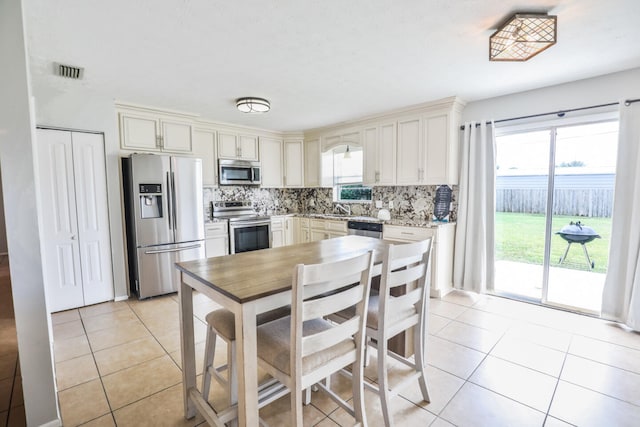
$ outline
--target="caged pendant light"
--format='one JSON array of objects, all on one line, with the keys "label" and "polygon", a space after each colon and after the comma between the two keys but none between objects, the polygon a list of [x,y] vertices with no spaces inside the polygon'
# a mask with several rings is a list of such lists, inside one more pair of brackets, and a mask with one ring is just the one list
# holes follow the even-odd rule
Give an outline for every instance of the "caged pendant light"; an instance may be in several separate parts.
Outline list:
[{"label": "caged pendant light", "polygon": [[555,44],[557,40],[557,17],[544,14],[515,14],[496,31],[490,38],[490,46],[489,57],[490,61],[525,61]]}]

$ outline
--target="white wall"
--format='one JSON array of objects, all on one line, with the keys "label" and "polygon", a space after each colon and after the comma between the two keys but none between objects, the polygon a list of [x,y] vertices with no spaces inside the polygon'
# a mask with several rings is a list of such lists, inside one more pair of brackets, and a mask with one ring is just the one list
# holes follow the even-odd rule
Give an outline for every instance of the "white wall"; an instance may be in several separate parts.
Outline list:
[{"label": "white wall", "polygon": [[89,89],[83,81],[74,81],[51,75],[40,81],[34,78],[32,83],[35,100],[36,120],[37,125],[103,132],[105,138],[106,168],[108,187],[109,216],[111,240],[115,299],[127,298],[128,293],[128,280],[126,276],[126,270],[124,238],[124,229],[122,217],[122,205],[120,159],[118,129],[113,97],[101,94]]},{"label": "white wall", "polygon": [[555,112],[561,110],[611,103],[625,99],[640,98],[640,68],[631,70],[534,90],[468,103],[462,113],[462,122],[486,120],[497,120],[542,113]]},{"label": "white wall", "polygon": [[60,425],[56,396],[49,332],[50,328],[45,296],[35,193],[34,156],[34,122],[31,114],[29,76],[27,64],[21,0],[1,0],[0,5],[0,57],[2,61],[2,76],[0,83],[0,155],[11,278],[26,418],[28,426]]}]

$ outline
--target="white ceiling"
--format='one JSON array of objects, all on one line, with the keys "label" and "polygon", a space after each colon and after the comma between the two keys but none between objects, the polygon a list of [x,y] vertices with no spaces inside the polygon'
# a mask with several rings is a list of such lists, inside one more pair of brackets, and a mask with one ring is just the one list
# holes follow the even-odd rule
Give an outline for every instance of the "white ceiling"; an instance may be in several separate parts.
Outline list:
[{"label": "white ceiling", "polygon": [[[89,90],[122,101],[197,113],[205,118],[275,130],[304,130],[455,95],[471,101],[640,67],[640,0],[375,0],[245,0],[24,0],[28,46],[36,98],[42,88],[48,88],[48,97],[80,85]],[[515,12],[546,12],[558,16],[558,44],[525,63],[488,62],[488,38],[500,23]],[[263,115],[245,115],[236,110],[234,100],[242,96],[264,97],[272,102],[272,111]],[[86,67],[83,81],[72,81],[52,75],[53,61]]]}]

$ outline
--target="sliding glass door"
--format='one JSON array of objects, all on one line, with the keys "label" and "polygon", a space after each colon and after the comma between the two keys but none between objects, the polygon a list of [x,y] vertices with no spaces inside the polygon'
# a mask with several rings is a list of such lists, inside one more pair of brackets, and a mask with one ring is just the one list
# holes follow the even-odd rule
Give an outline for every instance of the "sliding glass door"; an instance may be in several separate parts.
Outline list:
[{"label": "sliding glass door", "polygon": [[551,126],[533,131],[519,131],[497,136],[496,207],[496,293],[513,297],[596,314],[600,310],[602,288],[607,266],[617,146],[618,121],[607,121],[563,126]]}]

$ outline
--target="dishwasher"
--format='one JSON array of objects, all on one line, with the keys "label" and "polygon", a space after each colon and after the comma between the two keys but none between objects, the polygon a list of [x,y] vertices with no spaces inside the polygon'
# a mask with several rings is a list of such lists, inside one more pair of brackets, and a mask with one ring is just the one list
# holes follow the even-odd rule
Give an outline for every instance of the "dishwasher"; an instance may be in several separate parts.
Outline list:
[{"label": "dishwasher", "polygon": [[348,221],[347,227],[349,235],[356,235],[377,238],[381,239],[382,235],[383,223],[377,223],[361,221]]}]

